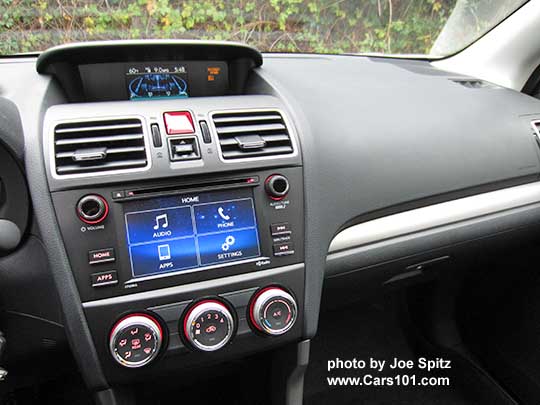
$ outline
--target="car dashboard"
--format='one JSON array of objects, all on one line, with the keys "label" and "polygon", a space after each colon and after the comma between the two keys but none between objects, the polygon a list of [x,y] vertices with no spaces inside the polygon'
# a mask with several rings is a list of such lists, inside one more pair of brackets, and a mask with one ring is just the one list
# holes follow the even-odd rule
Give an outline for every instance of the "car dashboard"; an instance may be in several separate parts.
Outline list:
[{"label": "car dashboard", "polygon": [[[428,61],[359,56],[264,54],[241,44],[198,41],[113,41],[67,45],[50,49],[39,56],[0,60],[0,153],[8,156],[1,159],[0,217],[20,231],[1,247],[0,267],[14,270],[3,275],[0,295],[7,303],[12,335],[22,334],[17,350],[22,357],[43,351],[44,340],[66,345],[64,333],[88,388],[102,393],[116,387],[244,357],[255,353],[296,348],[288,358],[297,368],[307,365],[309,340],[316,334],[320,307],[387,286],[433,276],[448,263],[506,233],[528,229],[540,221],[539,101],[530,97],[481,80],[436,69]],[[301,381],[288,378],[283,383],[283,403],[297,403]],[[9,299],[22,288],[28,289],[27,298]],[[29,325],[23,332],[15,326],[23,315]]]}]

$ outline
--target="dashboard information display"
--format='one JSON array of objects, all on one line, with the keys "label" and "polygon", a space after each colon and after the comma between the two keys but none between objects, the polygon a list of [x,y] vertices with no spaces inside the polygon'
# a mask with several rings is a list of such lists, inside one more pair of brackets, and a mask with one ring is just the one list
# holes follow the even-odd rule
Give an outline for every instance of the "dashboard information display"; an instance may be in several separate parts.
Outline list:
[{"label": "dashboard information display", "polygon": [[129,252],[133,277],[137,278],[181,271],[193,271],[230,262],[240,261],[260,256],[260,247],[253,199],[250,190],[242,190],[241,196],[237,191],[199,193],[195,195],[167,197],[139,202],[126,203],[125,218]]},{"label": "dashboard information display", "polygon": [[221,61],[166,60],[162,61],[145,61],[141,60],[128,63],[105,63],[80,65],[79,70],[84,91],[85,101],[141,100],[166,99],[170,98],[175,99],[198,97],[223,96],[229,93],[229,74],[228,63]]},{"label": "dashboard information display", "polygon": [[188,89],[188,75],[186,65],[176,64],[174,65],[140,65],[128,66],[126,76],[129,96],[130,100],[137,99],[164,98],[185,98],[189,96]]}]

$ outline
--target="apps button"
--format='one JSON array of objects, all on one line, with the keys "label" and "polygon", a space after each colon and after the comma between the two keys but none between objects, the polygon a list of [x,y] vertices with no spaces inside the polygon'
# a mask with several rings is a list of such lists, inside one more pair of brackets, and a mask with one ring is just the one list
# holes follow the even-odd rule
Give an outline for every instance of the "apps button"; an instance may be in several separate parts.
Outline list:
[{"label": "apps button", "polygon": [[132,259],[134,277],[142,277],[154,274],[176,271],[198,266],[195,242],[193,237],[186,238],[168,241],[164,243],[157,242],[133,246],[129,247]]}]

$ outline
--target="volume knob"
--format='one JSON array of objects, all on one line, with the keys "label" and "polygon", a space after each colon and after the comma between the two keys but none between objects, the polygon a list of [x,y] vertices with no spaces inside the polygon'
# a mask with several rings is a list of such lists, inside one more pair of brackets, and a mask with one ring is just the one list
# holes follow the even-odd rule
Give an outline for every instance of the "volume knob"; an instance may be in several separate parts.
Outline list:
[{"label": "volume knob", "polygon": [[76,210],[80,220],[88,224],[97,224],[103,221],[107,216],[109,211],[109,207],[106,200],[102,196],[94,194],[90,194],[83,197],[77,202]]}]

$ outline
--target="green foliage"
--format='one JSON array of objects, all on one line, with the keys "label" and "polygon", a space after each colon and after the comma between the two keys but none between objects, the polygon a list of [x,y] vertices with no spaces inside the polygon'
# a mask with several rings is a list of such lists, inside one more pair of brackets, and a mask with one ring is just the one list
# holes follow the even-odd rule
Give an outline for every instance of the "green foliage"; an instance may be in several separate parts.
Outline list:
[{"label": "green foliage", "polygon": [[432,45],[454,6],[454,0],[230,0],[0,0],[0,55],[34,51],[67,42],[94,40],[148,38],[193,38],[247,42],[263,51],[278,52],[354,53],[359,52],[410,53],[428,53]]}]

